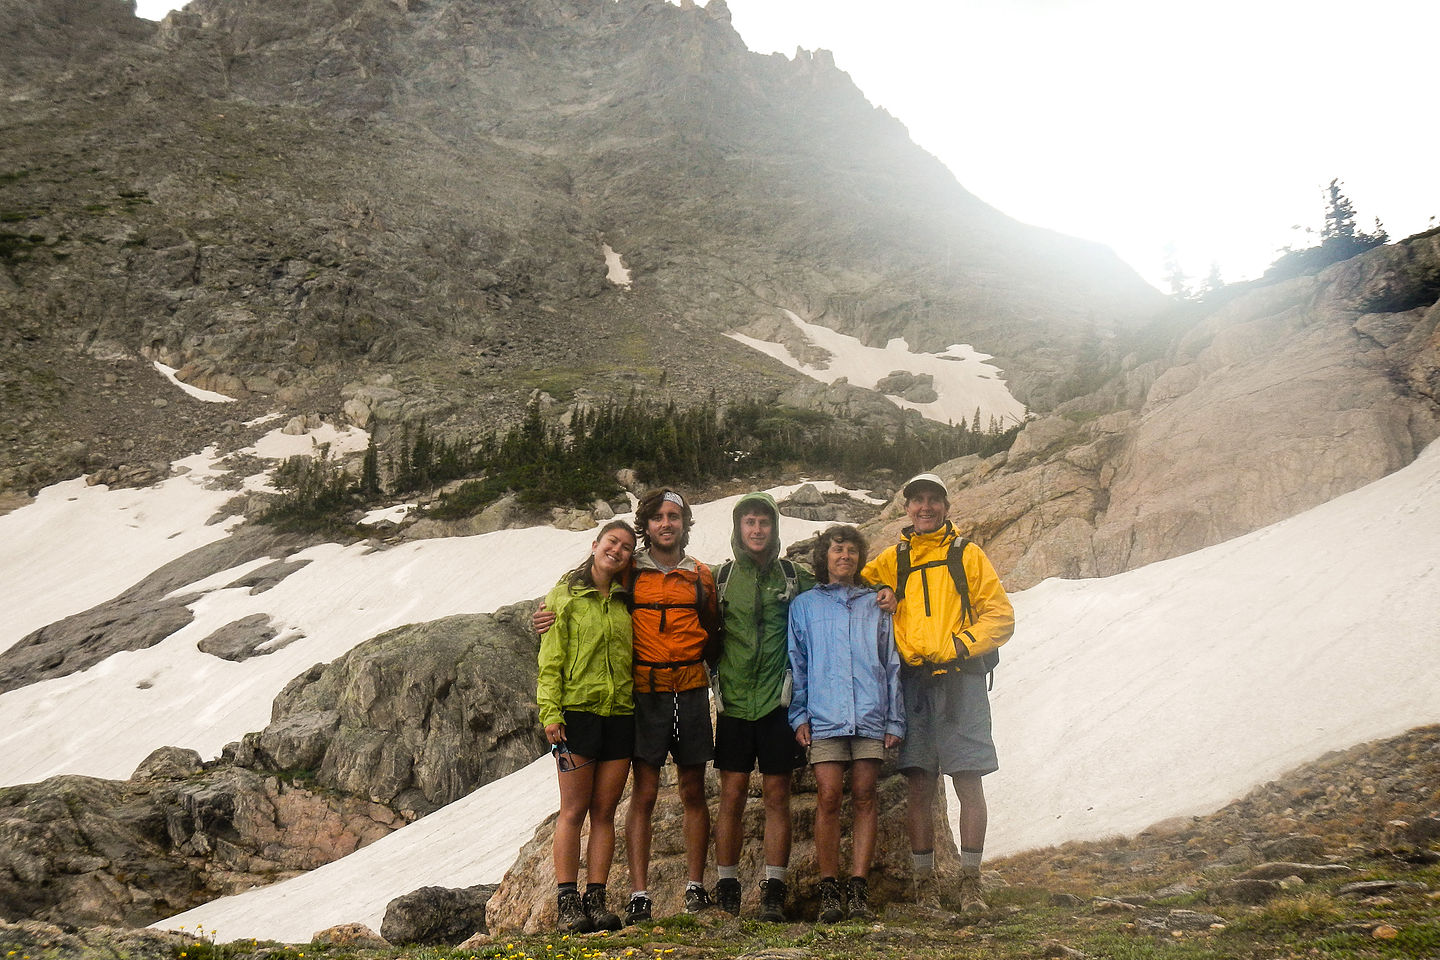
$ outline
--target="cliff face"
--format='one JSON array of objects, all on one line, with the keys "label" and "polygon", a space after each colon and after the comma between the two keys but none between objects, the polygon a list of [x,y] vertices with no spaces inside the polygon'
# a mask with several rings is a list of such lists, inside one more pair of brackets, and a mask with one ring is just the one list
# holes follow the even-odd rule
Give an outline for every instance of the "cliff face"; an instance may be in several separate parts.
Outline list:
[{"label": "cliff face", "polygon": [[[1120,373],[1097,392],[1067,403],[1027,426],[1009,452],[982,463],[958,461],[940,468],[952,485],[952,517],[990,552],[1012,588],[1025,588],[1047,577],[1105,576],[1200,549],[1280,520],[1373,481],[1409,463],[1440,431],[1440,234],[1433,232],[1373,251],[1312,276],[1262,288],[1175,320],[1158,357],[1129,354]],[[894,506],[881,538],[888,539],[902,523]]]},{"label": "cliff face", "polygon": [[[758,395],[799,382],[799,376],[719,335],[791,309],[876,344],[903,335],[919,350],[966,341],[997,357],[1020,397],[1043,409],[1076,363],[1074,345],[1086,336],[1109,337],[1154,307],[1159,298],[1106,250],[1012,222],[968,193],[889,116],[873,108],[825,52],[788,58],[747,53],[722,4],[676,6],[657,0],[280,2],[276,0],[198,0],[157,26],[136,20],[126,2],[0,2],[0,309],[8,319],[0,338],[8,426],[17,442],[0,463],[0,486],[33,486],[53,477],[127,461],[106,416],[60,416],[103,388],[145,374],[137,358],[165,361],[190,382],[266,406],[339,413],[339,387],[386,377],[434,427],[463,431],[511,414],[535,386],[565,398],[578,389]],[[116,404],[136,417],[127,434],[179,438],[184,426],[118,390]],[[606,281],[605,244],[632,270],[630,289]],[[177,452],[143,441],[150,460]]]}]

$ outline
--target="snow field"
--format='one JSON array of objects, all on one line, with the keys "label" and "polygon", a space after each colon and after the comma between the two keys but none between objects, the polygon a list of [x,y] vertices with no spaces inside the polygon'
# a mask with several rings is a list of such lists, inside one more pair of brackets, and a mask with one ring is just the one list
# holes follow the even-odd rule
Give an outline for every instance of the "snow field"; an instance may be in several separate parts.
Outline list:
[{"label": "snow field", "polygon": [[[1408,468],[1305,513],[1223,544],[1104,580],[1050,581],[1014,596],[1019,631],[1003,655],[992,699],[1002,770],[988,779],[990,854],[1138,830],[1162,818],[1212,810],[1260,783],[1327,751],[1440,720],[1440,561],[1440,445],[1432,445]],[[206,756],[268,721],[271,699],[293,676],[391,627],[459,613],[477,613],[541,594],[585,553],[594,535],[544,527],[392,546],[322,544],[288,558],[309,563],[263,594],[229,586],[269,557],[187,584],[195,620],[154,647],[114,656],[86,671],[0,694],[0,784],[28,782],[63,772],[123,778],[155,747],[190,746]],[[110,491],[73,481],[46,489],[33,503],[0,518],[0,598],[10,601],[0,649],[36,628],[114,596],[165,562],[228,534],[225,525],[204,526],[232,493],[205,489],[216,468],[209,452],[181,462],[190,472],[143,490]],[[455,886],[498,880],[537,823],[556,808],[553,768],[544,759],[342,860],[287,883],[209,904],[162,925],[202,923],[225,939],[254,936],[299,942],[333,923],[360,920],[378,928],[384,902],[430,882]],[[266,613],[281,633],[273,653],[235,664],[201,653],[194,644],[222,625],[253,613]],[[728,554],[733,498],[696,506],[690,553],[716,563]],[[784,517],[779,530],[788,544],[827,525]],[[312,436],[257,444],[270,457],[316,443]],[[780,500],[796,487],[770,491]]]},{"label": "snow field", "polygon": [[1025,407],[1010,394],[998,369],[982,362],[990,357],[965,344],[954,344],[940,354],[912,353],[903,339],[893,339],[883,348],[868,347],[855,338],[803,320],[788,309],[785,314],[810,342],[832,355],[827,367],[815,367],[799,361],[783,344],[765,341],[734,332],[725,335],[759,351],[820,382],[832,383],[843,377],[856,386],[872,389],[882,379],[898,369],[932,376],[938,400],[920,404],[891,395],[890,399],[901,407],[917,410],[925,417],[941,422],[970,423],[977,408],[981,412],[982,429],[987,429],[992,415],[1006,427],[1024,421]]}]

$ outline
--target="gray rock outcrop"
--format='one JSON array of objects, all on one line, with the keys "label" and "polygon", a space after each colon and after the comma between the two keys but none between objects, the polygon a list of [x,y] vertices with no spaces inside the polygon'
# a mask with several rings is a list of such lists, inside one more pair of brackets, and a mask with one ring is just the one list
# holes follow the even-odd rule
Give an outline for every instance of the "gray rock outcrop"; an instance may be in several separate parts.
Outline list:
[{"label": "gray rock outcrop", "polygon": [[274,702],[271,724],[229,749],[241,765],[277,770],[310,769],[322,786],[366,797],[418,815],[425,814],[531,762],[546,750],[534,701],[537,641],[528,624],[533,602],[504,608],[492,615],[464,615],[398,628],[358,645],[335,663],[316,666],[289,683]]},{"label": "gray rock outcrop", "polygon": [[421,888],[390,901],[386,908],[380,934],[390,943],[427,946],[456,946],[477,933],[487,933],[486,904],[498,887],[494,883],[458,889],[431,886]]},{"label": "gray rock outcrop", "polygon": [[[1011,588],[1025,588],[1045,578],[1107,576],[1224,541],[1332,499],[1408,464],[1440,431],[1440,234],[1433,231],[1396,245],[1382,247],[1308,277],[1250,291],[1200,315],[1160,362],[1129,358],[1123,371],[1099,392],[1062,404],[1054,413],[1026,424],[1010,451],[979,463],[944,465],[939,469],[951,488],[951,518],[986,549]],[[890,543],[905,520],[898,504],[890,505],[875,537]]]},{"label": "gray rock outcrop", "polygon": [[392,810],[364,799],[317,792],[253,771],[230,767],[201,770],[194,752],[163,748],[142,763],[135,778],[125,782],[70,776],[0,790],[0,834],[7,839],[0,851],[0,916],[70,923],[144,925],[218,897],[315,868],[382,837],[406,822]]},{"label": "gray rock outcrop", "polygon": [[[548,818],[522,850],[487,905],[486,920],[492,935],[523,931],[527,933],[553,929],[557,920],[552,848],[555,817]],[[869,882],[870,904],[876,909],[911,896],[910,847],[905,831],[906,783],[888,764],[881,773],[878,802],[880,819],[874,863]],[[687,871],[683,835],[683,819],[672,768],[666,768],[653,818],[652,854],[648,884],[656,918],[681,912]],[[819,872],[814,850],[815,783],[807,768],[800,769],[793,779],[789,915],[814,922],[817,913]],[[742,916],[753,916],[759,905],[758,881],[764,874],[764,858],[760,842],[764,813],[757,775],[752,783],[743,823],[745,842],[739,865],[742,882]],[[959,856],[939,799],[935,810],[937,870],[947,876],[958,870]],[[623,829],[619,831],[608,884],[613,909],[629,888]],[[851,810],[848,798],[841,814],[842,862],[848,864]],[[713,810],[716,800],[719,779],[712,771],[707,779],[707,793]],[[628,787],[617,812],[617,823],[623,823],[629,803]],[[712,867],[705,881],[708,888],[715,882]],[[586,876],[583,858],[579,876]]]},{"label": "gray rock outcrop", "polygon": [[330,666],[319,665],[292,681],[276,700],[271,725],[227,747],[224,760],[207,766],[195,751],[168,746],[154,751],[125,782],[66,776],[0,791],[0,916],[81,923],[147,924],[212,899],[315,868],[362,847],[414,819],[528,763],[545,750],[534,701],[536,640],[528,625],[531,603],[487,615],[461,616],[402,628],[367,641]]},{"label": "gray rock outcrop", "polygon": [[[999,353],[1013,388],[1043,402],[1094,315],[1111,327],[1134,324],[1161,300],[1107,249],[1013,222],[966,191],[824,53],[771,58],[748,51],[720,5],[600,4],[576,0],[282,5],[196,1],[154,25],[117,0],[0,3],[0,98],[7,127],[33,133],[0,141],[7,237],[0,263],[0,310],[10,319],[0,343],[17,443],[0,448],[0,488],[30,488],[81,472],[168,461],[199,448],[218,416],[247,420],[268,408],[366,426],[381,442],[424,417],[432,431],[471,435],[518,416],[532,390],[567,393],[578,376],[599,393],[767,398],[805,377],[722,336],[756,320],[781,325],[787,308],[878,345],[902,335],[918,350],[965,342]],[[182,382],[238,398],[239,416],[183,396],[145,367],[154,359],[176,368]],[[608,283],[601,236],[632,270],[629,290]],[[150,392],[98,388],[115,371],[154,382]],[[651,345],[671,336],[687,347],[655,364]]]}]

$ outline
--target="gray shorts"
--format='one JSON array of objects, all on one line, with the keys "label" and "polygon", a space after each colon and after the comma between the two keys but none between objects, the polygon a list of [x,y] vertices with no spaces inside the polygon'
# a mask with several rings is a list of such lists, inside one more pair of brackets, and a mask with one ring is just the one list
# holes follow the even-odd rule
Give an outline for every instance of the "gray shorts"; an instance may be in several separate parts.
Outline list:
[{"label": "gray shorts", "polygon": [[681,766],[703,765],[714,758],[714,740],[710,713],[709,686],[677,693],[663,692],[635,692],[635,733],[634,758],[655,767],[663,766],[668,756],[673,756],[675,763]]},{"label": "gray shorts", "polygon": [[991,731],[991,717],[985,674],[952,673],[935,679],[906,672],[902,673],[901,685],[906,714],[907,734],[901,744],[897,766],[900,770],[919,769],[935,774],[970,773],[984,775],[998,770],[998,761]]}]

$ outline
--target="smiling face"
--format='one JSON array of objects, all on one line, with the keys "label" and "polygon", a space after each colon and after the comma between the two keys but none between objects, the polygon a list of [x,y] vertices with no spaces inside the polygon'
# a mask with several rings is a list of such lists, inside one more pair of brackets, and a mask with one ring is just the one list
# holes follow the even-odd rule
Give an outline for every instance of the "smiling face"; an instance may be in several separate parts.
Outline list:
[{"label": "smiling face", "polygon": [[826,557],[826,566],[830,581],[851,585],[855,585],[862,559],[859,545],[851,541],[836,541],[832,540],[827,548]]},{"label": "smiling face", "polygon": [[622,528],[606,530],[591,546],[592,568],[598,579],[612,580],[618,577],[629,564],[636,545],[635,539],[629,531]]},{"label": "smiling face", "polygon": [[680,507],[669,501],[662,501],[654,514],[646,520],[646,537],[651,550],[663,555],[678,552],[685,532],[683,512]]},{"label": "smiling face", "polygon": [[738,525],[739,539],[745,550],[756,559],[762,558],[771,544],[774,534],[775,523],[773,517],[766,511],[750,512],[739,518]]},{"label": "smiling face", "polygon": [[932,485],[926,484],[917,484],[912,495],[906,500],[906,512],[916,534],[927,534],[939,530],[947,518],[949,507],[948,500],[942,491]]}]

